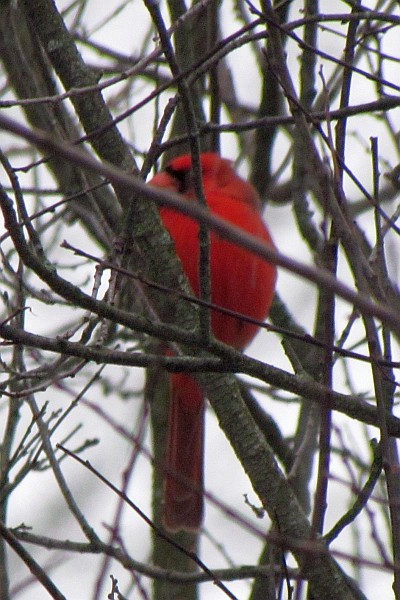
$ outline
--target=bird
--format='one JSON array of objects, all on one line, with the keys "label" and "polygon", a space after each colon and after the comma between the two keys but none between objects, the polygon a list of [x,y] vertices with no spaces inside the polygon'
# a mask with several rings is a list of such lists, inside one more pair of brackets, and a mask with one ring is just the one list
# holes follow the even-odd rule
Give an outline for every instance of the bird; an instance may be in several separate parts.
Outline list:
[{"label": "bird", "polygon": [[[205,398],[203,391],[191,374],[187,372],[178,372],[170,375],[170,394],[163,497],[163,526],[169,532],[198,532],[203,522],[204,436]],[[215,338],[241,351],[251,342],[259,329],[259,324],[240,319],[240,314],[261,322],[267,317],[273,299],[276,282],[276,267],[258,256],[210,231],[210,256],[211,300],[212,304],[237,313],[238,317],[211,309],[211,329]],[[269,231],[262,217],[260,200],[256,189],[236,172],[230,161],[213,152],[204,152],[200,156],[203,189],[206,202],[211,213],[242,229],[271,247],[275,247]],[[197,221],[169,207],[160,207],[161,220],[175,244],[176,251],[194,294],[199,296],[199,225]],[[195,189],[191,154],[186,154],[172,159],[167,166],[149,181],[149,185],[180,194],[186,201],[197,201]]]}]

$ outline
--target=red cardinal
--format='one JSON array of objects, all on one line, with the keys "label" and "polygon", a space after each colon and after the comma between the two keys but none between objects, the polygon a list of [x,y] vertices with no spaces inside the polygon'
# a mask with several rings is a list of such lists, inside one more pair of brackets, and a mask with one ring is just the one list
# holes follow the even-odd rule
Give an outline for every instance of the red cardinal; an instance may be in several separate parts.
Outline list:
[{"label": "red cardinal", "polygon": [[[204,394],[190,374],[179,373],[171,375],[171,392],[164,492],[164,526],[171,531],[197,531],[201,525],[203,512],[203,451],[204,429]],[[275,289],[276,273],[275,266],[266,262],[243,248],[226,241],[212,231],[211,236],[211,277],[212,303],[259,320],[265,319],[269,310]],[[200,156],[205,197],[210,211],[273,246],[269,232],[261,217],[259,197],[255,189],[234,171],[229,161],[214,153],[205,153]],[[195,294],[199,294],[199,260],[198,223],[186,216],[168,208],[161,208],[161,216],[164,224],[174,241],[185,272]],[[181,194],[190,201],[196,201],[191,172],[192,160],[189,154],[175,159],[150,181],[151,185],[170,190]],[[211,317],[212,329],[215,337],[239,350],[245,349],[257,332],[258,326],[213,310]]]}]

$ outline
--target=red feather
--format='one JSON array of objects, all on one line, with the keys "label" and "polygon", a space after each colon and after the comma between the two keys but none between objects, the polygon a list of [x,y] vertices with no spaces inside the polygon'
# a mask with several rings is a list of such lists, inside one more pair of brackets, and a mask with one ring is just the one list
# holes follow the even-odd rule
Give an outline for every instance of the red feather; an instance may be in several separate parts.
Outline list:
[{"label": "red feather", "polygon": [[[183,373],[172,376],[164,502],[164,525],[171,530],[196,530],[201,526],[203,514],[202,488],[203,484],[203,455],[204,403],[203,394],[194,379],[189,375]],[[258,320],[266,319],[273,297],[276,278],[275,266],[211,232],[211,277],[212,303]],[[201,154],[201,162],[204,192],[208,206],[212,212],[272,246],[273,242],[268,230],[261,217],[259,199],[256,191],[250,184],[238,176],[232,168],[230,162],[213,153]],[[199,293],[199,224],[188,217],[168,208],[162,208],[160,212],[164,224],[173,239],[184,269],[195,294]],[[258,331],[258,326],[213,310],[211,317],[212,330],[216,338],[240,350],[246,347]],[[191,177],[191,156],[185,155],[173,160],[164,172],[158,173],[149,184],[180,193],[191,202],[196,200]]]}]

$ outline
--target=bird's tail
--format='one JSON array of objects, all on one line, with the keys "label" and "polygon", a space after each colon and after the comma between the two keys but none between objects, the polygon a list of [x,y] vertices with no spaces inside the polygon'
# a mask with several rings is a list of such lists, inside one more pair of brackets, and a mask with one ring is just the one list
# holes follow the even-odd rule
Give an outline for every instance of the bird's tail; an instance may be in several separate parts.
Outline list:
[{"label": "bird's tail", "polygon": [[169,415],[167,455],[166,456],[166,471],[164,483],[164,506],[163,517],[165,529],[176,532],[180,530],[191,531],[198,531],[201,525],[203,512],[203,465],[204,443],[204,410],[205,404],[203,394],[193,377],[185,373],[178,373],[171,376],[171,393]]}]

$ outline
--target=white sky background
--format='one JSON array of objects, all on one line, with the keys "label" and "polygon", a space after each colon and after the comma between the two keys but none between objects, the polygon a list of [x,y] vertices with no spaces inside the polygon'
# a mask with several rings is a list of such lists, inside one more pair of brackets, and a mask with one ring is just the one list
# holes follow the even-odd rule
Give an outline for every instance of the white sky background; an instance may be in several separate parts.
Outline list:
[{"label": "white sky background", "polygon": [[[10,504],[9,524],[13,526],[23,523],[32,527],[35,533],[49,535],[48,518],[51,513],[54,527],[50,534],[57,538],[83,541],[82,535],[65,507],[50,472],[43,474],[31,474],[17,489]],[[210,410],[207,420],[206,441],[206,486],[223,501],[233,506],[262,531],[268,530],[267,520],[257,522],[243,502],[244,492],[256,505],[258,500]],[[149,20],[147,12],[139,0],[130,1],[121,13],[111,16],[118,3],[88,0],[84,20],[87,31],[95,31],[92,39],[129,55],[139,54]],[[98,415],[82,402],[70,418],[56,441],[60,441],[77,424],[83,422],[85,426],[68,445],[72,448],[88,437],[100,437],[102,443],[86,452],[85,457],[116,485],[120,485],[121,465],[129,460],[131,447],[110,429]],[[63,462],[63,471],[83,510],[98,533],[106,537],[105,523],[112,522],[116,499],[101,483],[70,460]],[[380,146],[389,148],[381,154],[392,161],[387,170],[397,165],[398,157],[383,124],[376,119],[363,117],[362,122],[352,118],[348,123],[347,156],[349,165],[367,188],[371,190],[371,159],[369,153],[369,136],[378,136]],[[205,526],[220,543],[228,557],[236,564],[256,564],[262,545],[261,540],[231,521],[213,506],[207,506]],[[68,600],[90,599],[97,571],[92,567],[100,560],[90,556],[69,555],[59,552],[61,563],[54,566],[54,580]],[[289,256],[311,262],[310,254],[299,234],[289,205],[282,207],[266,207],[265,216],[278,248]],[[316,295],[313,286],[285,272],[279,272],[278,291],[304,328],[312,334]],[[258,73],[248,48],[230,56],[230,60],[243,102],[257,107],[259,89]],[[106,397],[98,384],[90,389],[84,400],[97,404],[128,429],[141,413],[140,397],[123,403],[110,392]],[[146,562],[150,554],[149,530],[140,518],[127,508],[124,513],[122,534],[134,559]],[[29,331],[45,334],[58,329],[60,323],[75,318],[71,310],[61,315],[58,307],[45,307],[30,300],[32,311],[27,317]],[[277,337],[262,331],[247,352],[274,365],[292,371]],[[151,470],[147,457],[141,456],[129,489],[130,498],[150,515]],[[150,108],[144,108],[120,127],[127,138],[135,131],[134,146],[145,153],[151,140],[152,115]],[[370,599],[391,597],[391,576],[372,569],[363,571],[363,588]],[[261,402],[278,422],[285,434],[292,435],[296,424],[297,407],[259,398]],[[327,527],[332,526],[348,505],[348,489],[339,483],[330,487]],[[116,367],[108,367],[104,373],[117,383],[125,374],[124,390],[140,391],[144,374],[136,368],[128,372]],[[69,391],[52,388],[37,396],[37,402],[49,402],[49,410],[67,406],[75,397]],[[202,558],[209,567],[228,567],[227,561],[215,544],[204,539],[202,545]],[[355,430],[360,436],[357,445],[365,460],[370,460],[370,454],[361,432],[345,417],[337,415],[334,423],[344,427],[351,449]],[[371,390],[369,370],[366,366],[352,365],[351,377],[359,393]],[[361,79],[353,88],[352,105],[375,99],[371,84]],[[371,540],[368,519],[361,517],[361,544],[365,556],[376,558]],[[394,277],[398,276],[399,242],[391,235],[388,245],[392,258],[389,262]],[[21,600],[42,600],[48,596],[38,583],[17,596]],[[343,44],[342,38],[326,34],[325,52],[340,55]],[[397,30],[387,33],[386,52],[399,56],[400,37]],[[223,1],[225,33],[236,29],[231,2]],[[82,232],[77,225],[63,231],[63,235],[72,245],[83,245]],[[218,600],[225,596],[212,584],[201,585],[201,599]],[[224,156],[235,159],[236,151],[233,135],[221,135]],[[355,540],[346,531],[334,547],[352,554]],[[226,584],[241,600],[247,597],[250,589],[248,582],[230,583]],[[119,564],[113,563],[109,571],[119,580],[121,592],[129,576]],[[320,11],[348,12],[344,2],[320,2]],[[275,146],[274,164],[279,165],[286,151],[288,140],[281,134],[281,142]],[[12,570],[17,581],[29,576],[26,570],[12,555]],[[63,264],[73,264],[75,260],[66,250],[58,249],[53,253]],[[291,69],[297,69],[299,49],[289,44],[288,53]],[[338,302],[338,323],[344,323],[350,311],[349,305]],[[58,555],[44,550],[36,554],[43,565]],[[348,478],[339,460],[333,460],[332,471],[336,475]],[[84,374],[68,384],[75,392],[85,386]],[[371,213],[360,220],[373,240]],[[357,199],[361,196],[351,183],[345,182],[350,199]],[[343,372],[340,364],[336,369],[338,390],[343,388]],[[127,82],[106,91],[106,97],[112,99]],[[79,283],[90,289],[90,279],[85,282],[81,272],[71,272],[71,276],[80,278]],[[398,62],[386,77],[397,83]],[[142,81],[133,88],[144,97],[148,92]],[[81,46],[82,55],[90,62],[94,60],[93,54]],[[347,265],[341,261],[340,277],[348,277]],[[324,61],[323,72],[328,81],[331,66]],[[99,255],[99,250],[86,240],[84,245]],[[110,584],[107,580],[102,597],[107,598]],[[293,1],[292,18],[296,18],[296,7],[301,4]],[[133,600],[143,597],[136,591],[128,596]],[[240,173],[247,175],[246,164],[241,164]],[[92,277],[92,267],[85,271],[85,277]],[[349,563],[343,563],[347,573],[352,573]],[[392,116],[394,123],[400,112],[393,111]],[[30,161],[23,156],[20,165]],[[68,3],[57,2],[59,9]],[[146,586],[148,582],[144,577],[141,582]]]}]

